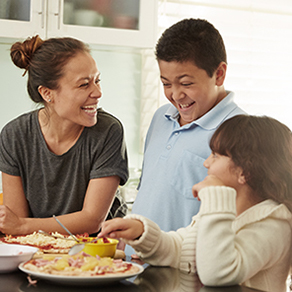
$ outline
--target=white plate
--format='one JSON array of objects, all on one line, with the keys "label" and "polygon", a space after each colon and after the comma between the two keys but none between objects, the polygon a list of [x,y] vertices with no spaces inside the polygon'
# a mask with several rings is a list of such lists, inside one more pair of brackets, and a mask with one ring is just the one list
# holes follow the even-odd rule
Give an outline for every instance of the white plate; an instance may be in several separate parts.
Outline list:
[{"label": "white plate", "polygon": [[[46,274],[33,271],[31,271],[23,267],[24,263],[26,262],[19,264],[19,269],[24,272],[39,279],[41,279],[61,284],[66,285],[92,285],[105,284],[123,280],[137,275],[143,272],[144,270],[143,266],[140,265],[135,263],[130,263],[134,266],[138,267],[139,271],[135,273],[129,274],[112,275],[90,276],[86,277],[70,276],[65,276]],[[128,263],[130,262],[126,262],[124,263]]]}]

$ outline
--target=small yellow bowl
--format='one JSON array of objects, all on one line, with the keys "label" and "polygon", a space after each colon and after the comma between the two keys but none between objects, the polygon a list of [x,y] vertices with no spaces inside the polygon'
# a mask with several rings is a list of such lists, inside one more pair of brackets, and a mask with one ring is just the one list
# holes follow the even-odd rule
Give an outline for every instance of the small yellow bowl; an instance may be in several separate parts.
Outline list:
[{"label": "small yellow bowl", "polygon": [[94,243],[86,243],[86,242],[89,242],[95,238],[83,238],[82,240],[85,244],[85,246],[82,251],[93,256],[97,255],[101,257],[114,257],[116,250],[117,245],[119,241],[116,239],[106,238],[106,241],[110,241],[105,243],[103,238],[98,239],[98,241]]}]

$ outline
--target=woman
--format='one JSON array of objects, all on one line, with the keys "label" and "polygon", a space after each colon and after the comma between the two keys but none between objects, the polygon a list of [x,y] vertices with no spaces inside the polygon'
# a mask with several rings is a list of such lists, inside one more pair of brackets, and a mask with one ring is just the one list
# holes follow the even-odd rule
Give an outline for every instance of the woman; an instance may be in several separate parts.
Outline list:
[{"label": "woman", "polygon": [[43,41],[39,36],[26,39],[23,43],[18,42],[11,46],[11,58],[16,66],[28,72],[28,80],[27,87],[30,97],[35,103],[44,105],[39,109],[23,115],[10,122],[3,128],[0,138],[0,168],[2,175],[4,205],[0,207],[0,231],[7,234],[29,234],[38,230],[64,232],[51,215],[59,216],[59,220],[73,233],[78,234],[86,232],[90,234],[96,233],[108,214],[113,201],[115,206],[110,214],[117,210],[118,200],[114,200],[119,184],[123,185],[128,180],[127,154],[123,134],[123,128],[118,119],[98,108],[98,102],[101,97],[100,74],[87,46],[74,38],[54,38]]}]

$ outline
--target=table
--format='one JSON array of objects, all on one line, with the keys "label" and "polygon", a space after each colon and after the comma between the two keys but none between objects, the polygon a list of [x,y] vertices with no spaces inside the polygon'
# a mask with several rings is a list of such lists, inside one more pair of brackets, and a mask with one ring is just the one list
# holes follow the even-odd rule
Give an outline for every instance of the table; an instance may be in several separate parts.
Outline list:
[{"label": "table", "polygon": [[20,271],[6,274],[0,274],[0,291],[11,292],[105,292],[157,292],[194,292],[261,292],[261,291],[240,286],[220,287],[203,287],[197,276],[184,273],[177,269],[165,267],[152,267],[148,265],[144,265],[145,269],[143,273],[135,277],[112,284],[100,286],[67,286],[56,284],[42,280],[38,281],[36,285],[29,284],[26,274]]}]

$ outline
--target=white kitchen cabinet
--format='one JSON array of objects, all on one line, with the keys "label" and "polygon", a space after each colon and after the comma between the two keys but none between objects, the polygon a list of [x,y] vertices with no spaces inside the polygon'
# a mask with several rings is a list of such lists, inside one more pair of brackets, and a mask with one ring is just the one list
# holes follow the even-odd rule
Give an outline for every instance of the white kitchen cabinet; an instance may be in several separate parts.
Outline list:
[{"label": "white kitchen cabinet", "polygon": [[33,35],[38,34],[43,38],[47,38],[59,36],[69,36],[78,38],[87,43],[105,45],[123,46],[141,48],[150,48],[154,46],[157,34],[156,30],[157,24],[157,0],[0,0],[0,37],[11,38],[20,38],[24,39]]},{"label": "white kitchen cabinet", "polygon": [[35,34],[39,34],[42,38],[46,38],[46,1],[40,0],[0,0],[0,37],[11,38],[25,38],[31,36]]}]

